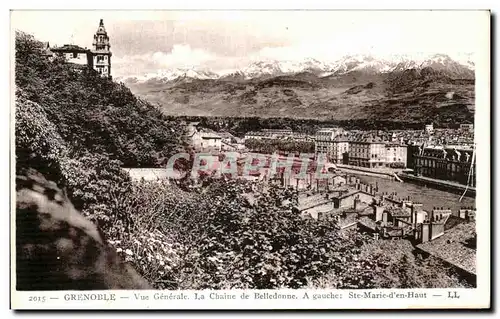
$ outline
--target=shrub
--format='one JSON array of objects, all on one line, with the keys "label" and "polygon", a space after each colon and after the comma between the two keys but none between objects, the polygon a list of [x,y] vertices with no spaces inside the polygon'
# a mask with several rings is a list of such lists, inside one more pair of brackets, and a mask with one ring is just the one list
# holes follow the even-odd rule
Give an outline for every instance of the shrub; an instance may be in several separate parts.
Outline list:
[{"label": "shrub", "polygon": [[[348,279],[344,274],[348,271],[343,265],[357,254],[359,244],[353,238],[342,235],[333,220],[310,220],[302,218],[293,209],[297,201],[295,191],[234,180],[225,181],[208,179],[205,186],[197,191],[184,192],[172,185],[144,183],[135,185],[131,203],[126,204],[134,226],[130,234],[121,234],[117,239],[122,252],[129,251],[129,257],[140,271],[160,288],[181,289],[197,289],[252,288],[259,289],[284,287],[293,288],[303,287],[326,272],[332,271],[338,274],[340,285],[349,286],[363,285],[370,279],[368,271]],[[153,254],[155,250],[162,251],[166,250],[165,254]],[[155,241],[161,237],[162,243]]]}]

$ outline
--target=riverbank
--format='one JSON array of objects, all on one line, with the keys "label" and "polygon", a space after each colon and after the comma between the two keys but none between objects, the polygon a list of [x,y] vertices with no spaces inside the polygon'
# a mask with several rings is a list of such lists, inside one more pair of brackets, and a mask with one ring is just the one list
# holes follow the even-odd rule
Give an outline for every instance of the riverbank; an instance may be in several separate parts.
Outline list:
[{"label": "riverbank", "polygon": [[346,172],[351,173],[362,175],[379,177],[394,180],[395,178],[394,174],[399,172],[402,170],[390,169],[372,169],[353,166],[341,164],[336,164],[337,168],[341,170]]},{"label": "riverbank", "polygon": [[430,178],[429,177],[410,175],[412,174],[399,173],[398,175],[402,180],[410,182],[415,184],[419,184],[424,185],[431,188],[443,190],[459,194],[464,194],[469,197],[476,197],[476,191],[474,187],[468,187],[465,185],[449,181]]}]

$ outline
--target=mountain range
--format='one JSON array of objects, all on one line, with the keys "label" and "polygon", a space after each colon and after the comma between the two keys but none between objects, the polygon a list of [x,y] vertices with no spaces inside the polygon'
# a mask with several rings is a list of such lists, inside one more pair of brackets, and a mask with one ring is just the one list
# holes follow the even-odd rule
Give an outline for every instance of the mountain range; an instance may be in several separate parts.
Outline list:
[{"label": "mountain range", "polygon": [[433,54],[433,55],[417,58],[406,55],[395,55],[388,58],[375,58],[369,55],[348,55],[334,62],[327,63],[311,58],[307,58],[301,61],[269,60],[254,62],[243,68],[238,70],[216,72],[203,68],[178,68],[163,70],[141,76],[129,76],[117,79],[127,83],[145,82],[149,80],[168,82],[179,79],[247,79],[305,72],[309,72],[318,76],[339,75],[348,73],[352,71],[361,71],[375,73],[385,73],[405,69],[431,67],[448,71],[460,77],[464,76],[468,78],[474,77],[474,63],[469,55],[466,60],[458,62],[443,54]]},{"label": "mountain range", "polygon": [[365,55],[351,55],[330,63],[310,58],[299,62],[270,60],[255,62],[242,69],[224,73],[198,69],[176,69],[158,72],[140,77],[118,78],[136,94],[159,105],[166,114],[196,116],[250,116],[328,119],[387,119],[422,122],[431,121],[439,122],[472,121],[474,109],[474,64],[471,58],[458,61],[444,54],[436,54],[419,58],[401,55],[383,59]]}]

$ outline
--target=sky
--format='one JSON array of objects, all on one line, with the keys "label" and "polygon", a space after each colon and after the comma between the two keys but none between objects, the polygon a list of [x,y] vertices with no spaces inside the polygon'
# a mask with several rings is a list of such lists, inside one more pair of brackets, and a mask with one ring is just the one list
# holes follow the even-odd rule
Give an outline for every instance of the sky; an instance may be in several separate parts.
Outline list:
[{"label": "sky", "polygon": [[271,59],[297,61],[307,58],[314,58],[324,62],[332,62],[345,55],[360,54],[369,54],[382,57],[392,54],[420,54],[443,53],[457,59],[467,53],[473,55],[484,46],[484,37],[479,36],[484,32],[489,16],[480,11],[12,11],[11,16],[11,27],[32,34],[39,40],[49,41],[51,45],[75,44],[90,48],[100,19],[103,19],[111,43],[113,75],[118,77],[137,75],[178,68],[208,69],[217,72],[225,72],[245,67],[252,62]]}]

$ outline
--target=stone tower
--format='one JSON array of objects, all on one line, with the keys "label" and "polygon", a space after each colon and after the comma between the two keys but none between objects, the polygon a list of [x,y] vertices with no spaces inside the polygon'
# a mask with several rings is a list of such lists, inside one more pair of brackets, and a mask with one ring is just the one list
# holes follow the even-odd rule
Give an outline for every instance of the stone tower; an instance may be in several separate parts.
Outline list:
[{"label": "stone tower", "polygon": [[94,35],[93,44],[92,54],[93,58],[93,68],[103,76],[107,77],[111,77],[111,58],[112,54],[110,50],[109,38],[103,23],[103,19],[100,19],[99,27]]}]

